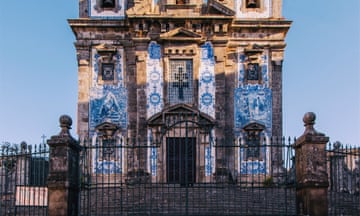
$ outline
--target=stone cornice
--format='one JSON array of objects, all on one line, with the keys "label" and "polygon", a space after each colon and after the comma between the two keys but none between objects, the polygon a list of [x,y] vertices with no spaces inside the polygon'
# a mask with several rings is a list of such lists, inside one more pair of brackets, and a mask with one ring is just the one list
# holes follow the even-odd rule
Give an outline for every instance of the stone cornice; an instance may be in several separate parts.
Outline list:
[{"label": "stone cornice", "polygon": [[109,20],[105,19],[93,19],[85,18],[81,18],[79,19],[68,19],[68,21],[69,25],[73,28],[74,27],[116,27],[127,26],[127,20],[119,20],[113,19]]},{"label": "stone cornice", "polygon": [[267,28],[290,28],[292,21],[286,20],[258,20],[260,19],[254,20],[250,20],[238,19],[233,21],[232,26],[233,28],[237,27],[244,28],[248,27]]}]

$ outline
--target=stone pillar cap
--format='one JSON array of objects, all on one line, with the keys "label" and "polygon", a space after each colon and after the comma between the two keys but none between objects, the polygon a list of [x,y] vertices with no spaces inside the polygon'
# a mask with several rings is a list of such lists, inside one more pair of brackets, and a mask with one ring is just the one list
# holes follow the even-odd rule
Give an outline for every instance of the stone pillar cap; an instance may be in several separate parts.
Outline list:
[{"label": "stone pillar cap", "polygon": [[314,129],[315,119],[316,121],[316,116],[314,112],[308,112],[304,114],[303,120],[305,128],[305,131],[303,135],[312,135],[325,136],[325,134],[318,132]]}]

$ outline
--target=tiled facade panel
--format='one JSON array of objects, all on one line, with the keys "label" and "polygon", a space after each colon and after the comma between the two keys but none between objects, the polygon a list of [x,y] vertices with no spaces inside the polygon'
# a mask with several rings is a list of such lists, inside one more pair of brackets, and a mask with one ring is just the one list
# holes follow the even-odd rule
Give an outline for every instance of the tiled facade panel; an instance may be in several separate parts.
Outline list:
[{"label": "tiled facade panel", "polygon": [[94,130],[96,126],[104,122],[112,123],[126,130],[128,121],[127,116],[127,103],[128,101],[127,90],[124,84],[123,49],[118,49],[115,55],[116,60],[115,67],[115,73],[117,77],[117,84],[99,84],[99,72],[100,74],[99,59],[100,55],[97,53],[96,49],[93,49],[92,62],[92,84],[90,90],[90,98],[89,123],[90,135],[94,134]]},{"label": "tiled facade panel", "polygon": [[[260,57],[260,62],[258,70],[260,83],[252,83],[247,80],[249,75],[247,70],[250,70],[246,67],[247,57],[244,53],[239,53],[237,76],[237,86],[234,93],[234,119],[235,131],[241,132],[237,135],[242,138],[246,137],[246,132],[243,131],[243,128],[252,123],[256,123],[265,126],[265,130],[261,132],[261,136],[267,138],[267,139],[272,136],[272,120],[273,114],[272,103],[273,97],[271,88],[269,86],[270,79],[269,78],[269,54],[268,50],[264,50]],[[268,152],[265,152],[265,148],[259,148],[259,154],[263,157],[252,158],[248,161],[243,148],[239,149],[239,172],[242,174],[265,174],[269,168],[270,163],[268,160],[270,156]],[[265,144],[262,139],[259,144]]]},{"label": "tiled facade panel", "polygon": [[210,42],[206,42],[205,44],[201,46],[201,56],[200,60],[199,79],[199,99],[198,97],[199,105],[199,110],[202,112],[207,114],[213,118],[215,118],[215,68],[214,53],[213,48]]},{"label": "tiled facade panel", "polygon": [[153,115],[162,111],[163,107],[163,99],[164,101],[163,94],[163,69],[161,63],[161,47],[155,42],[151,42],[148,48],[148,56],[146,64],[146,73],[147,75],[146,84],[147,106],[146,104],[147,112],[147,118],[149,118]]}]

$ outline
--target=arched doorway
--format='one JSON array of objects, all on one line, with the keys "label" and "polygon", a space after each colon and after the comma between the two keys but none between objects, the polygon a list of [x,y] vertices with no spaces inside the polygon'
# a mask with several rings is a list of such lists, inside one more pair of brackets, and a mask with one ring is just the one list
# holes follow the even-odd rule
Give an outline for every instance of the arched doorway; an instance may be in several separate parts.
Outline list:
[{"label": "arched doorway", "polygon": [[196,110],[189,106],[183,104],[179,104],[169,108],[158,114],[148,120],[148,126],[152,135],[151,145],[156,146],[156,150],[158,157],[156,162],[157,172],[156,181],[161,182],[165,182],[171,184],[179,184],[183,186],[191,185],[197,182],[205,182],[206,152],[213,142],[212,133],[214,122],[212,118]]}]

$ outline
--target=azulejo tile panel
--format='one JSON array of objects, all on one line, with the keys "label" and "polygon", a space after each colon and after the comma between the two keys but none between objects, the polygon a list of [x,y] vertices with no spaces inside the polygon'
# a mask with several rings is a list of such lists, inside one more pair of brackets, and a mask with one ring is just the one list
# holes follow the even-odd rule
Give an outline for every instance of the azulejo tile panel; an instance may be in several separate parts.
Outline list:
[{"label": "azulejo tile panel", "polygon": [[242,161],[241,164],[240,173],[243,174],[262,174],[266,173],[266,165],[265,161]]},{"label": "azulejo tile panel", "polygon": [[261,72],[262,79],[260,84],[256,84],[246,83],[245,78],[245,65],[247,58],[244,53],[239,52],[238,63],[237,82],[237,86],[234,91],[234,121],[235,129],[238,131],[248,124],[252,122],[256,122],[261,124],[266,127],[266,134],[271,135],[272,123],[272,91],[269,85],[269,65],[268,50],[264,50],[263,54],[260,56]]},{"label": "azulejo tile panel", "polygon": [[159,112],[163,109],[163,70],[161,64],[161,50],[160,52],[161,47],[155,42],[150,42],[148,49],[148,56],[146,64],[147,81],[146,85],[147,105],[147,118],[149,118],[153,115]]},{"label": "azulejo tile panel", "polygon": [[271,132],[272,118],[272,93],[271,89],[265,87],[260,85],[246,85],[248,86],[239,87],[235,89],[234,99],[235,113],[234,117],[235,119],[235,127],[240,129],[252,122],[257,122],[261,124],[265,125],[267,132]]},{"label": "azulejo tile panel", "polygon": [[99,56],[96,50],[97,49],[93,49],[93,55],[92,60],[93,64],[92,77],[92,84],[90,90],[89,122],[89,126],[90,136],[93,136],[96,126],[104,122],[112,123],[117,125],[123,129],[127,129],[128,117],[127,113],[128,99],[128,93],[126,88],[123,84],[123,76],[124,78],[123,69],[123,49],[118,49],[115,57],[116,59],[115,68],[117,79],[117,84],[98,84],[99,66]]},{"label": "azulejo tile panel", "polygon": [[215,64],[213,48],[211,42],[207,42],[201,46],[201,54],[199,74],[199,108],[201,112],[205,113],[214,118],[215,118]]},{"label": "azulejo tile panel", "polygon": [[[260,57],[259,62],[261,66],[261,83],[255,84],[246,82],[245,71],[245,63],[247,62],[247,58],[245,54],[240,52],[238,56],[237,86],[234,91],[234,124],[236,133],[240,136],[242,128],[251,123],[255,122],[265,126],[265,131],[262,132],[263,136],[270,137],[272,132],[272,91],[269,85],[269,65],[268,50],[264,50],[263,54]],[[239,168],[240,174],[265,174],[267,170],[267,165],[266,160],[247,161],[244,156],[244,152],[240,152]],[[262,154],[265,159],[270,155],[262,149]]]},{"label": "azulejo tile panel", "polygon": [[[107,151],[111,150],[111,153],[114,158],[112,158],[108,155],[104,157],[103,157],[106,153],[102,151],[104,151],[104,149],[100,148],[94,148],[92,151],[93,158],[92,159],[92,172],[95,174],[121,174],[123,171],[123,162],[124,148],[115,147],[113,148],[108,148]],[[97,134],[94,134],[92,141],[92,145],[94,146],[98,146],[100,147],[101,143],[99,141],[97,137]],[[123,140],[123,137],[117,137],[116,145],[118,146],[123,144],[119,140]],[[107,154],[109,154],[109,152],[107,152]]]}]

